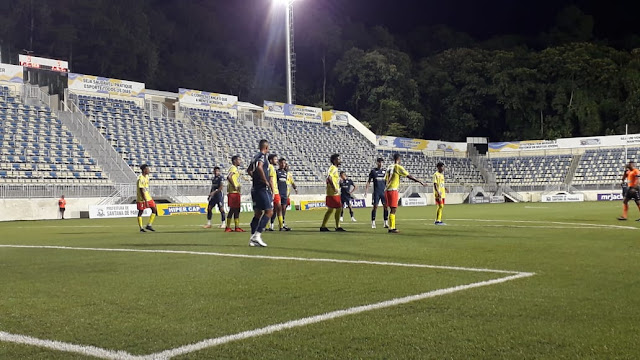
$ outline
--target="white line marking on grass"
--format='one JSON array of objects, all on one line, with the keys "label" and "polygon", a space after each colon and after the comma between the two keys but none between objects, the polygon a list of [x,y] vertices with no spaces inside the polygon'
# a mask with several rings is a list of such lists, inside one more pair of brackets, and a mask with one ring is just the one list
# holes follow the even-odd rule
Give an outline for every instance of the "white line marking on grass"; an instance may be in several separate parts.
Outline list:
[{"label": "white line marking on grass", "polygon": [[[504,224],[500,225],[494,224],[470,225],[463,225],[458,224],[454,225],[447,225],[453,227],[493,227],[516,228],[524,228],[547,229],[570,229],[589,230],[593,230],[593,228],[585,227],[581,227],[559,226],[547,226],[525,225],[512,225]],[[424,225],[435,225],[432,223],[428,223]]]},{"label": "white line marking on grass", "polygon": [[48,249],[65,250],[97,251],[106,252],[122,252],[145,253],[177,254],[190,255],[215,256],[224,257],[258,259],[277,260],[313,262],[339,263],[346,264],[371,265],[421,268],[478,272],[513,274],[520,273],[516,271],[500,270],[477,268],[435,265],[386,262],[359,260],[346,260],[338,259],[316,258],[291,257],[281,256],[253,255],[225,253],[173,250],[151,249],[102,248],[69,247],[63,246],[25,245],[4,245],[0,244],[0,248]]},{"label": "white line marking on grass", "polygon": [[321,315],[312,316],[277,324],[272,325],[265,327],[216,338],[207,339],[196,343],[149,355],[143,358],[156,360],[163,359],[169,359],[173,357],[187,354],[235,341],[266,335],[285,330],[309,325],[347,316],[375,310],[387,308],[461,291],[480,287],[498,284],[517,279],[533,276],[533,273],[517,273],[517,274],[506,277],[436,290],[423,293],[361,306],[358,306],[326,313]]},{"label": "white line marking on grass", "polygon": [[133,355],[123,351],[114,351],[86,345],[79,345],[58,341],[40,339],[24,335],[13,334],[1,331],[0,332],[0,341],[13,343],[17,344],[28,345],[64,352],[74,353],[105,359],[134,359]]},{"label": "white line marking on grass", "polygon": [[528,209],[547,209],[550,207],[540,206],[526,206],[523,208]]},{"label": "white line marking on grass", "polygon": [[421,268],[478,272],[508,274],[508,276],[469,284],[440,289],[371,304],[363,305],[289,321],[239,333],[208,339],[191,344],[147,355],[133,355],[124,351],[115,351],[91,346],[77,345],[58,341],[37,339],[29,336],[0,332],[0,341],[36,346],[64,352],[76,353],[104,359],[137,360],[164,360],[202,350],[235,341],[266,335],[285,330],[309,325],[360,313],[387,308],[470,289],[498,284],[535,275],[536,273],[502,270],[448,266],[370,261],[362,260],[351,260],[255,255],[170,250],[93,248],[54,246],[20,245],[0,245],[1,248],[45,249],[114,252],[179,254],[277,260],[333,263]]},{"label": "white line marking on grass", "polygon": [[628,226],[612,225],[605,224],[583,223],[569,222],[547,221],[523,220],[511,220],[489,219],[447,219],[447,221],[457,221],[480,222],[496,222],[515,223],[550,224],[559,225],[578,226],[596,228],[626,229],[629,230],[638,230],[637,227]]}]

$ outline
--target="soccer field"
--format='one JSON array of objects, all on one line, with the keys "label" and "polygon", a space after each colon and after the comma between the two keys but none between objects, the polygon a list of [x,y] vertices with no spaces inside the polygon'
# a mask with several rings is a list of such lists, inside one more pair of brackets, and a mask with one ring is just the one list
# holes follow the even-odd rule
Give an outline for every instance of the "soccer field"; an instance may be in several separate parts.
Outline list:
[{"label": "soccer field", "polygon": [[[318,233],[323,211],[289,212],[287,221],[294,231],[264,233],[268,248],[249,248],[247,233],[224,233],[219,229],[203,229],[205,216],[158,217],[155,233],[139,233],[135,219],[16,222],[0,224],[0,359],[201,359],[224,358],[297,359],[319,358],[512,359],[568,358],[639,359],[638,336],[640,329],[639,245],[640,223],[615,221],[622,207],[619,202],[602,203],[461,205],[445,207],[446,228],[433,226],[434,207],[398,209],[398,234],[388,234],[379,221],[377,229],[370,229],[370,209],[356,210],[357,223],[345,222],[346,233]],[[250,215],[242,213],[241,222],[248,223]]]}]

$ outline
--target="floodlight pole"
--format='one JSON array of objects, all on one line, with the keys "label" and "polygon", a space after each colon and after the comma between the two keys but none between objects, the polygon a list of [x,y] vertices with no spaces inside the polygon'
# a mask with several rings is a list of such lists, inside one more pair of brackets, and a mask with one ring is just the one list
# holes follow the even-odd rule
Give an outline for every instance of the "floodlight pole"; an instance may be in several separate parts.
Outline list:
[{"label": "floodlight pole", "polygon": [[285,2],[286,10],[286,75],[287,99],[287,103],[294,104],[295,100],[294,94],[295,90],[295,63],[294,40],[293,8],[293,4],[294,0],[288,0]]}]

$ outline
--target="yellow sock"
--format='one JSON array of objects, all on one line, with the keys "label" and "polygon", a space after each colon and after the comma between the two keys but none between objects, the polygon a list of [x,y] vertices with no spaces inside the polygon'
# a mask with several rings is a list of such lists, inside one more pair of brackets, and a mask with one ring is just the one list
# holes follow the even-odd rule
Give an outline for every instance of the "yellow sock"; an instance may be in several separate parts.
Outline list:
[{"label": "yellow sock", "polygon": [[390,225],[390,229],[396,229],[396,215],[394,214],[390,214],[389,217]]},{"label": "yellow sock", "polygon": [[231,226],[232,217],[230,216],[229,215],[226,219],[226,227],[228,228],[232,227]]},{"label": "yellow sock", "polygon": [[239,228],[240,223],[239,218],[234,218],[235,227],[238,228]]},{"label": "yellow sock", "polygon": [[336,228],[340,228],[340,225],[341,211],[336,210],[335,214],[335,218]]},{"label": "yellow sock", "polygon": [[143,226],[143,222],[142,217],[137,217],[137,221],[140,228],[144,227]]},{"label": "yellow sock", "polygon": [[323,219],[322,226],[323,227],[327,227],[328,222],[332,212],[333,212],[333,209],[329,208],[326,212]]},{"label": "yellow sock", "polygon": [[266,229],[270,229],[271,228],[271,224],[270,220],[268,221],[267,222],[267,223],[265,227]]},{"label": "yellow sock", "polygon": [[443,207],[442,205],[438,205],[437,210],[437,220],[439,223],[442,219]]},{"label": "yellow sock", "polygon": [[282,215],[278,215],[280,216],[277,216],[279,227],[281,229],[283,228],[284,224],[283,216]]}]

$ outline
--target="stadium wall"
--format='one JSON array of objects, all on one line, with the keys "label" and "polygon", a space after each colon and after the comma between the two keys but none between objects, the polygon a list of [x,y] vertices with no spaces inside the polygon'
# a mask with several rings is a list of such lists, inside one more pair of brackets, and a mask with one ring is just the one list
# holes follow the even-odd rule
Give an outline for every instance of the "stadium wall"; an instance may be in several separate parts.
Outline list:
[{"label": "stadium wall", "polygon": [[[59,218],[58,198],[35,198],[33,199],[0,199],[0,221],[33,220],[50,220]],[[67,205],[65,214],[65,218],[80,218],[80,211],[88,211],[89,206],[98,204],[101,198],[67,198]]]}]

